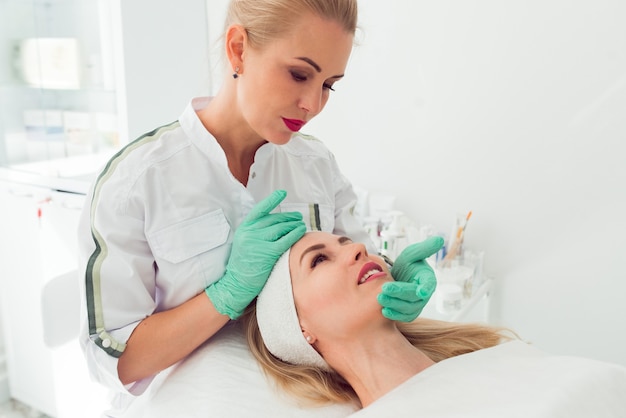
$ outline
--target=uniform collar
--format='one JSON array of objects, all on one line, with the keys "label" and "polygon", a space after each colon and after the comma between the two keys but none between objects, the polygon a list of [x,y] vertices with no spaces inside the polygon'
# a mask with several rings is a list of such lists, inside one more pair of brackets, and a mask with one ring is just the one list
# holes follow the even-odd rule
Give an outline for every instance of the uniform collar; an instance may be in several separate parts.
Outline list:
[{"label": "uniform collar", "polygon": [[200,110],[206,107],[212,99],[211,97],[199,97],[192,99],[185,109],[179,120],[182,128],[189,139],[207,158],[221,165],[227,167],[227,160],[224,151],[215,138],[203,125],[197,113]]}]

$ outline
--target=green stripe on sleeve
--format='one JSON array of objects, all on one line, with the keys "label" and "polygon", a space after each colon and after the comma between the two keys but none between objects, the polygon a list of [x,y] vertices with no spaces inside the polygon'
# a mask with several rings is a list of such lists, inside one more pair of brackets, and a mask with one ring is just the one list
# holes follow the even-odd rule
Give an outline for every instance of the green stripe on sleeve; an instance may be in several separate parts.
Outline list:
[{"label": "green stripe on sleeve", "polygon": [[319,208],[319,204],[315,203],[311,203],[310,205],[309,203],[309,214],[310,226],[312,231],[321,231],[321,222]]}]

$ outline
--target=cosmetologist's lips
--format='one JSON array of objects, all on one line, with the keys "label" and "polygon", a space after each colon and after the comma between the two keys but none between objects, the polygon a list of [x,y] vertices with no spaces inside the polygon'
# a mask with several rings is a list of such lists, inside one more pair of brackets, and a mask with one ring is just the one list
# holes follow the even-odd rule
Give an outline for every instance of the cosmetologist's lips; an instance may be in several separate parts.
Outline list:
[{"label": "cosmetologist's lips", "polygon": [[301,120],[292,119],[282,118],[284,122],[288,129],[289,129],[293,132],[297,132],[298,131],[304,126],[306,122]]}]

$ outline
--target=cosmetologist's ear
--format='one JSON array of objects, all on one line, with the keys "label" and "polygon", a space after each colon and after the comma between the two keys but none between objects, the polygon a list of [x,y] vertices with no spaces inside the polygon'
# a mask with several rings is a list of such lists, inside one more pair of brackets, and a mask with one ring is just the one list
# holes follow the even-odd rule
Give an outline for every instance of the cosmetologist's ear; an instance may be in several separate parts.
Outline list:
[{"label": "cosmetologist's ear", "polygon": [[243,60],[244,48],[247,38],[247,34],[244,28],[239,25],[231,25],[227,30],[225,36],[225,42],[226,54],[230,64],[231,70],[235,71],[236,68],[239,68],[238,74],[243,73]]}]

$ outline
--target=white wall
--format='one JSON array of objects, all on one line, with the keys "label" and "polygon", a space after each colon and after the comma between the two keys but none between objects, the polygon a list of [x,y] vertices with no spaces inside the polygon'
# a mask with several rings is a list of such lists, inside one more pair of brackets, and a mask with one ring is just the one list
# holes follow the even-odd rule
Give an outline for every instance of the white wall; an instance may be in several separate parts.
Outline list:
[{"label": "white wall", "polygon": [[333,149],[346,175],[359,185],[398,196],[397,207],[422,222],[432,223],[448,233],[456,213],[474,212],[465,237],[468,247],[486,250],[485,270],[497,278],[493,318],[496,322],[511,327],[543,349],[556,353],[580,355],[626,364],[626,265],[626,110],[626,1],[527,0],[523,2],[479,1],[360,0],[361,24],[364,32],[348,66],[346,79],[338,83],[327,108],[306,130],[324,140]]},{"label": "white wall", "polygon": [[162,125],[172,122],[178,118],[191,98],[208,94],[210,82],[208,37],[206,4],[208,0],[182,0],[174,2],[156,2],[148,0],[135,0],[133,1],[121,1],[122,35],[124,62],[124,76],[126,80],[126,102],[128,113],[128,124],[129,140],[133,140],[137,137]]},{"label": "white wall", "polygon": [[[375,192],[398,195],[397,207],[421,222],[434,224],[447,233],[457,213],[473,212],[466,236],[467,247],[486,250],[485,272],[497,278],[493,321],[514,328],[526,339],[551,352],[586,356],[626,364],[626,269],[622,261],[626,245],[626,161],[626,15],[626,3],[619,0],[528,0],[523,2],[440,0],[436,2],[420,0],[360,0],[360,24],[363,29],[347,70],[346,79],[338,83],[326,110],[306,128],[331,146],[349,179]],[[226,0],[209,0],[208,9],[211,52],[220,33]],[[211,67],[215,81],[221,80],[221,69],[213,55]]]}]

